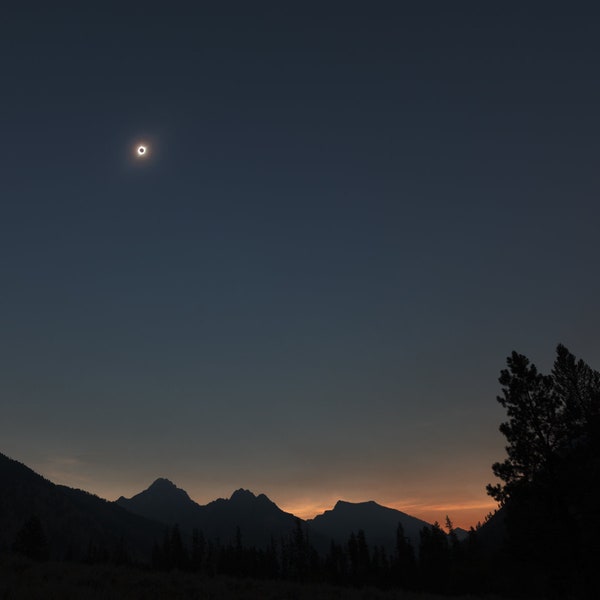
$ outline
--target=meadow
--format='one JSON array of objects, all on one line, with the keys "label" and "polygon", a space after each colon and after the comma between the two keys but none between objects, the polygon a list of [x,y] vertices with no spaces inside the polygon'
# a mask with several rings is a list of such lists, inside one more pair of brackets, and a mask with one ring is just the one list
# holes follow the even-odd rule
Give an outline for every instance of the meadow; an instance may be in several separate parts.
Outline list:
[{"label": "meadow", "polygon": [[[131,567],[120,567],[108,565],[90,565],[62,562],[36,562],[16,556],[2,556],[0,560],[0,600],[78,600],[82,599],[105,600],[160,600],[165,599],[184,600],[441,600],[444,596],[398,590],[379,590],[371,588],[354,589],[321,584],[305,584],[286,581],[275,581],[222,577],[210,578],[178,571],[159,573]],[[455,600],[475,600],[481,596],[459,596]],[[501,600],[495,596],[485,596],[486,600]]]}]

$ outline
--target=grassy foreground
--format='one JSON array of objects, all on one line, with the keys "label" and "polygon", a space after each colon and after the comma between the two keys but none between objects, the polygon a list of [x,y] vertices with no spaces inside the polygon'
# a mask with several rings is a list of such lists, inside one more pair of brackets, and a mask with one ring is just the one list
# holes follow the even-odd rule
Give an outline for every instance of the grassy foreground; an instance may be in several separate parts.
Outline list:
[{"label": "grassy foreground", "polygon": [[[0,558],[0,600],[77,600],[81,599],[108,600],[126,599],[139,600],[185,599],[194,600],[440,600],[442,596],[399,591],[384,591],[372,589],[352,589],[316,584],[304,584],[280,581],[265,581],[219,577],[213,579],[182,572],[159,573],[124,567],[104,566],[91,566],[68,563],[37,563],[12,556]],[[455,600],[465,600],[474,596],[465,596]]]}]

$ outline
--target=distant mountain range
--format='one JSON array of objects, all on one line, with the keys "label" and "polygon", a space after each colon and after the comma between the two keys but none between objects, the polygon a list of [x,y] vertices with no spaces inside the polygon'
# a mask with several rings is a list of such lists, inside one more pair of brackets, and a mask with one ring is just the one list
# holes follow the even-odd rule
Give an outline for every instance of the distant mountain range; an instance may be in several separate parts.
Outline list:
[{"label": "distant mountain range", "polygon": [[[339,500],[334,508],[310,520],[304,521],[282,510],[264,494],[256,495],[248,490],[239,489],[228,499],[218,499],[205,505],[194,502],[187,493],[167,479],[159,478],[145,490],[129,499],[121,497],[116,502],[109,502],[83,491],[52,483],[20,463],[0,454],[0,551],[8,550],[18,531],[32,515],[39,517],[50,541],[51,554],[58,558],[73,557],[82,559],[91,548],[101,548],[110,553],[117,552],[120,544],[126,541],[128,554],[136,560],[148,560],[154,544],[161,542],[167,528],[177,524],[184,536],[196,529],[202,532],[206,539],[218,541],[222,544],[234,543],[240,534],[243,545],[261,547],[276,544],[289,537],[299,525],[308,535],[316,550],[326,552],[331,540],[344,544],[351,534],[363,530],[370,545],[383,546],[390,551],[394,548],[398,523],[402,525],[405,537],[418,549],[420,529],[431,524],[400,511],[372,502],[352,503]],[[460,538],[467,534],[462,530],[456,530]]]},{"label": "distant mountain range", "polygon": [[256,496],[250,491],[242,489],[235,491],[229,499],[218,499],[206,505],[200,505],[189,498],[188,494],[168,480],[160,478],[156,480],[150,487],[129,499],[121,497],[115,503],[131,512],[171,526],[177,524],[184,531],[200,530],[209,539],[218,539],[223,543],[233,542],[237,539],[238,528],[244,544],[265,547],[273,540],[278,542],[282,536],[290,534],[295,527],[298,518],[291,514],[283,511],[263,494]]},{"label": "distant mountain range", "polygon": [[[203,506],[190,499],[187,493],[166,479],[157,479],[149,488],[129,499],[122,497],[117,500],[117,504],[133,513],[170,525],[177,524],[184,530],[191,531],[194,527],[210,538],[218,538],[225,543],[235,540],[238,526],[245,543],[258,546],[267,546],[272,539],[277,540],[290,533],[301,519],[283,511],[264,494],[257,496],[247,490],[239,489],[228,499],[219,499]],[[325,551],[331,540],[341,543],[346,542],[352,532],[364,531],[369,544],[383,546],[389,551],[395,547],[398,524],[402,525],[405,537],[417,548],[421,529],[431,524],[397,510],[382,506],[373,501],[358,503],[352,503],[340,500],[333,509],[304,522],[310,535],[314,546]],[[461,540],[468,532],[457,528],[456,533]]]}]

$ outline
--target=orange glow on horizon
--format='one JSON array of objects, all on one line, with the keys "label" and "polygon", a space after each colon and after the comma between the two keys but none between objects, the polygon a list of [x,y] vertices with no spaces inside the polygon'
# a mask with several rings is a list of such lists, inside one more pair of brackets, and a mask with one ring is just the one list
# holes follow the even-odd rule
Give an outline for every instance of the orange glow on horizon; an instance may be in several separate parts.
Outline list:
[{"label": "orange glow on horizon", "polygon": [[[472,527],[476,527],[478,522],[483,523],[488,513],[492,512],[497,508],[497,504],[493,501],[486,502],[472,501],[433,504],[413,501],[409,504],[377,502],[383,506],[395,509],[430,523],[437,521],[444,528],[446,516],[450,518],[454,526],[468,530]],[[278,504],[281,509],[303,519],[311,519],[327,510],[333,509],[336,501],[326,503],[306,502],[301,504],[287,503]]]},{"label": "orange glow on horizon", "polygon": [[448,516],[455,527],[459,527],[468,531],[472,527],[476,527],[478,523],[483,523],[488,514],[495,511],[498,506],[494,501],[489,503],[468,505],[455,504],[434,506],[425,506],[410,508],[397,508],[410,515],[431,523],[437,522],[444,528],[446,516]]},{"label": "orange glow on horizon", "polygon": [[[497,504],[487,496],[479,486],[465,486],[462,490],[444,489],[421,493],[405,488],[403,497],[391,492],[383,486],[378,489],[368,486],[371,490],[366,492],[362,489],[349,489],[343,486],[336,486],[333,490],[305,489],[300,495],[295,490],[287,488],[272,489],[272,486],[246,485],[256,495],[263,493],[284,511],[307,520],[333,509],[338,500],[356,503],[373,501],[382,506],[392,508],[430,523],[438,521],[443,528],[447,514],[455,526],[468,530],[479,522],[483,523],[487,515],[497,509]],[[152,483],[154,475],[142,478],[140,482],[124,477],[117,480],[111,472],[104,478],[93,478],[89,473],[85,461],[77,457],[60,455],[47,457],[38,463],[32,462],[32,468],[56,483],[82,489],[104,498],[116,499],[121,496],[130,497],[143,491]],[[185,481],[185,477],[176,477],[171,479],[177,486],[187,491],[192,499],[202,506],[218,498],[229,498],[236,488],[228,483],[212,487],[203,486],[199,489]]]}]

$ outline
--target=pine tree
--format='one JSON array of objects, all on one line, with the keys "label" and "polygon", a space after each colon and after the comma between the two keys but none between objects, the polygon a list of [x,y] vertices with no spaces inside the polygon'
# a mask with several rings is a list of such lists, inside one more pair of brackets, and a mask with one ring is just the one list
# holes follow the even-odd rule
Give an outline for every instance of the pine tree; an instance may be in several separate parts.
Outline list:
[{"label": "pine tree", "polygon": [[405,588],[409,588],[413,586],[415,577],[416,563],[414,550],[408,538],[405,536],[402,524],[399,521],[396,533],[396,553],[395,566],[396,580],[401,587]]},{"label": "pine tree", "polygon": [[192,544],[190,560],[190,564],[192,571],[201,572],[204,567],[205,547],[206,545],[203,533],[196,528],[194,528],[192,532]]},{"label": "pine tree", "polygon": [[169,543],[171,567],[182,570],[187,569],[189,562],[187,551],[183,543],[178,525],[176,523],[172,528]]},{"label": "pine tree", "polygon": [[17,533],[13,546],[13,551],[38,561],[45,560],[49,557],[49,553],[48,542],[39,518],[35,515],[28,519]]},{"label": "pine tree", "polygon": [[[542,375],[526,357],[515,352],[507,359],[507,368],[501,371],[502,396],[497,399],[507,412],[508,420],[500,425],[500,430],[507,439],[507,458],[491,467],[501,483],[487,486],[488,493],[505,507],[507,535],[514,577],[522,587],[534,581],[541,582],[540,593],[566,595],[569,589],[582,586],[582,582],[596,580],[594,566],[600,558],[597,540],[600,535],[600,518],[596,509],[597,499],[589,490],[599,489],[600,480],[600,374],[575,357],[563,346],[559,344],[551,375]],[[589,584],[585,593],[589,595]]]},{"label": "pine tree", "polygon": [[431,591],[442,592],[447,588],[448,574],[449,554],[447,537],[436,520],[431,527],[424,526],[421,530],[420,535],[419,558],[419,569],[422,587]]}]

